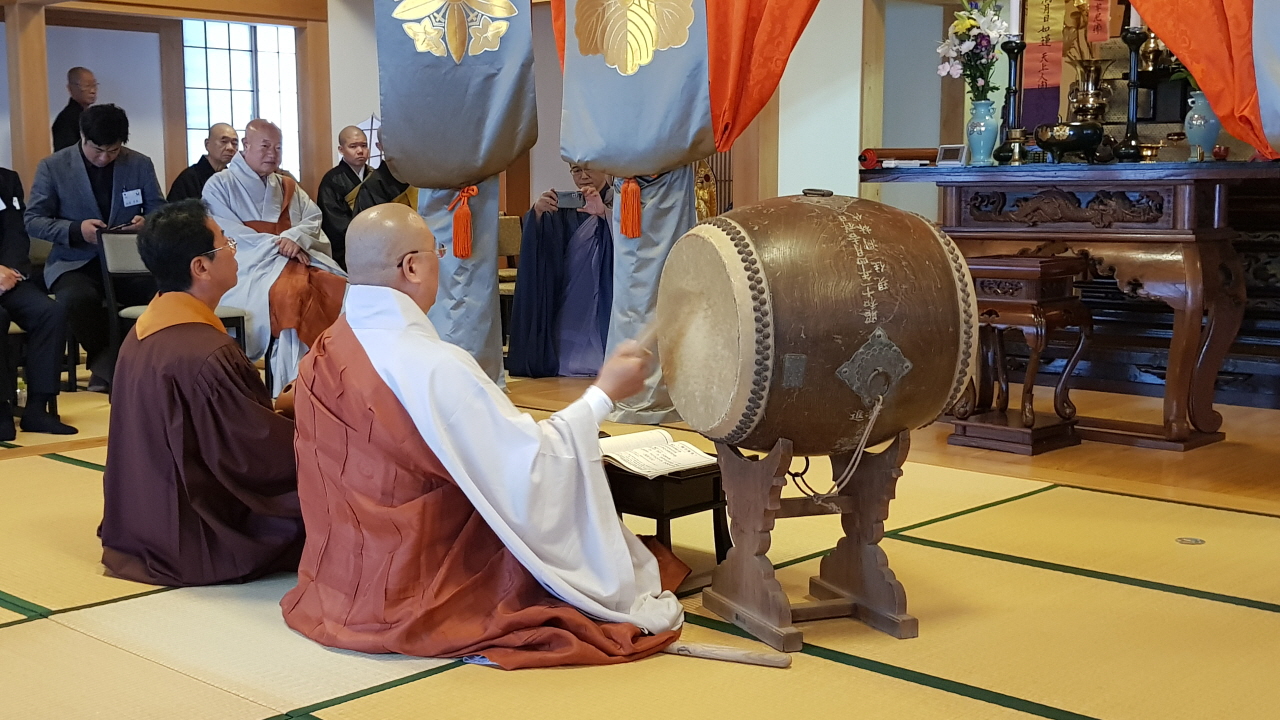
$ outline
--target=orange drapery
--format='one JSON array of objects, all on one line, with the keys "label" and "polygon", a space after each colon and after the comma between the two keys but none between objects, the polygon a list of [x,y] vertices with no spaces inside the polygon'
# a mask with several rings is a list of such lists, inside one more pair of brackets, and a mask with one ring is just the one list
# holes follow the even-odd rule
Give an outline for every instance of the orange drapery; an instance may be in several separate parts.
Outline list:
[{"label": "orange drapery", "polygon": [[[818,0],[705,0],[708,41],[708,67],[712,121],[718,151],[727,150],[768,102],[776,90],[790,55],[816,7]],[[551,0],[554,32],[563,73],[566,42],[566,0]]]},{"label": "orange drapery", "polygon": [[1271,147],[1264,133],[1258,97],[1253,48],[1253,0],[1134,0],[1134,5],[1152,30],[1184,64],[1200,84],[1203,92],[1228,133],[1252,146],[1269,159],[1280,159],[1280,153]]}]

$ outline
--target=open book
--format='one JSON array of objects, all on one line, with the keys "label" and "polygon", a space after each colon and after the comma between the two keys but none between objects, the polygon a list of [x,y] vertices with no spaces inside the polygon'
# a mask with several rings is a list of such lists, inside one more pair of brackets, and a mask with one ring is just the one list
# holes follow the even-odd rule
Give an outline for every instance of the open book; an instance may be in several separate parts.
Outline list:
[{"label": "open book", "polygon": [[600,439],[600,447],[605,460],[628,471],[650,479],[666,474],[716,464],[716,458],[699,450],[688,442],[674,440],[666,430],[652,430]]}]

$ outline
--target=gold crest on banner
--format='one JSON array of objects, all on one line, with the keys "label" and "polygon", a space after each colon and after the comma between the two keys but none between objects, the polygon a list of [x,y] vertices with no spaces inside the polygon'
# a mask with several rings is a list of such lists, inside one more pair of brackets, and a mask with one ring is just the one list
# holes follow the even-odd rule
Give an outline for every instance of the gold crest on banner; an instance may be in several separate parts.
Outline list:
[{"label": "gold crest on banner", "polygon": [[651,62],[656,52],[681,47],[687,42],[694,17],[693,0],[578,0],[575,14],[575,31],[581,56],[603,55],[606,64],[625,76],[632,75]]},{"label": "gold crest on banner", "polygon": [[416,50],[442,57],[449,55],[459,64],[466,55],[476,55],[489,50],[498,50],[501,38],[509,27],[509,21],[502,19],[514,16],[519,12],[509,0],[401,0],[392,14],[395,19],[411,21],[403,24],[404,30],[414,43]]}]

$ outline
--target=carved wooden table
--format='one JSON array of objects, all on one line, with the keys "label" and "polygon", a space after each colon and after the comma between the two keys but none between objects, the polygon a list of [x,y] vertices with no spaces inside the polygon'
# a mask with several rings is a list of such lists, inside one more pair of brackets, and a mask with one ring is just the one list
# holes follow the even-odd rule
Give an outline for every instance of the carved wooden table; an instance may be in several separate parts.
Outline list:
[{"label": "carved wooden table", "polygon": [[954,239],[967,257],[1009,254],[1048,256],[1069,254],[1088,259],[1091,276],[1112,278],[1128,294],[1159,300],[1173,308],[1174,320],[1165,385],[1163,422],[1158,425],[1137,422],[1082,419],[1078,429],[1081,438],[1163,449],[1186,450],[1223,439],[1221,415],[1213,409],[1214,382],[1239,328],[1245,305],[1244,270],[1230,242],[1237,234],[1226,224],[1227,186],[1252,180],[1280,178],[1280,164],[1213,162],[1092,165],[1071,164],[1006,167],[921,168],[861,171],[865,182],[934,182],[943,189],[943,229]]},{"label": "carved wooden table", "polygon": [[[1088,271],[1086,260],[1076,257],[993,256],[967,258],[975,285],[983,351],[976,383],[971,383],[953,409],[954,432],[948,439],[948,444],[1032,455],[1079,444],[1075,406],[1069,399],[1069,382],[1093,332],[1091,314],[1074,291],[1073,280]],[[1078,341],[1054,391],[1054,416],[1037,416],[1034,410],[1033,393],[1042,355],[1053,332],[1072,327],[1079,328]],[[1023,386],[1020,409],[1009,413],[1009,390],[1003,339],[1006,329],[1017,329],[1022,333],[1031,352]]]}]

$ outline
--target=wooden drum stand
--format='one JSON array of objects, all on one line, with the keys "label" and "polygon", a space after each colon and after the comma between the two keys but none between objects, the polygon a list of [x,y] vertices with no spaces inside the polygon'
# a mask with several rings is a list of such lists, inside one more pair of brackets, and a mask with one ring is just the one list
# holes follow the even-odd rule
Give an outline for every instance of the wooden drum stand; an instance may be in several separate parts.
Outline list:
[{"label": "wooden drum stand", "polygon": [[[792,441],[780,438],[766,457],[754,460],[745,457],[735,448],[717,442],[717,452],[727,501],[733,547],[713,572],[711,586],[703,592],[703,605],[778,650],[793,652],[802,649],[803,633],[793,622],[853,616],[874,628],[901,639],[918,636],[917,618],[906,614],[905,590],[888,566],[888,558],[879,544],[884,534],[884,524],[910,445],[910,433],[902,432],[882,453],[865,452],[851,479],[839,494],[820,502],[808,497],[780,498],[792,460]],[[833,552],[822,559],[820,574],[810,579],[809,593],[819,600],[791,605],[767,556],[775,519],[840,513],[845,534]],[[834,477],[840,477],[856,459],[854,452],[830,457]]]}]

